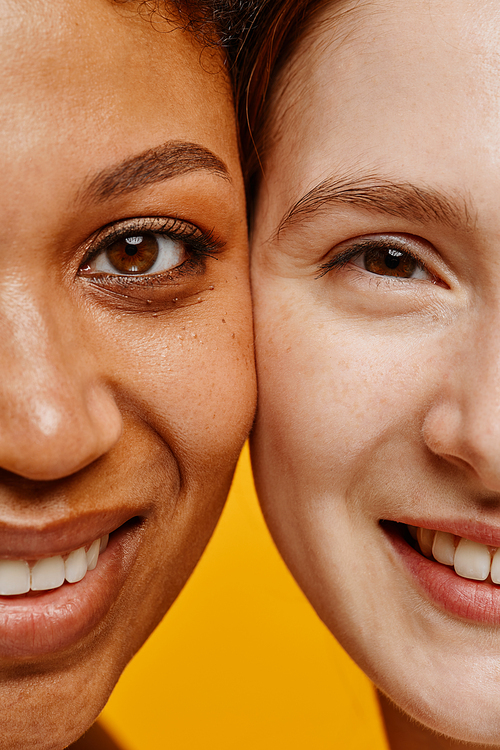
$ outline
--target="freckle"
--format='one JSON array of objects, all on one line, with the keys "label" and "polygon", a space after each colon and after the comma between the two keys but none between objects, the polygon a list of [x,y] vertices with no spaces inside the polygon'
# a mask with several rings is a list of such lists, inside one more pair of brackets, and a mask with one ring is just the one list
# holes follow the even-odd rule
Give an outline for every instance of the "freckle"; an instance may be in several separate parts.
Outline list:
[{"label": "freckle", "polygon": [[222,319],[222,323],[225,323],[226,322],[224,318]]},{"label": "freckle", "polygon": [[233,331],[232,336],[233,340],[235,338],[235,334]]}]

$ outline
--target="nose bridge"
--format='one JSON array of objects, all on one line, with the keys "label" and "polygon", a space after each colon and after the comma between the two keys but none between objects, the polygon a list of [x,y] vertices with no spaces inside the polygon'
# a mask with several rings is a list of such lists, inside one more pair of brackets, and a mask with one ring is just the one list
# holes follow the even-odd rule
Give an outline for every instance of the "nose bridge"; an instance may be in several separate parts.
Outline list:
[{"label": "nose bridge", "polygon": [[496,491],[500,490],[500,309],[491,306],[480,310],[472,325],[468,324],[466,332],[456,332],[451,343],[454,352],[446,358],[445,374],[440,384],[438,397],[430,409],[424,425],[424,436],[430,448],[436,453],[452,460],[457,459],[468,464],[480,478],[485,487]]},{"label": "nose bridge", "polygon": [[64,295],[50,294],[48,290],[41,293],[12,293],[12,289],[0,305],[0,321],[3,333],[0,339],[1,374],[0,391],[0,468],[33,479],[53,479],[68,475],[86,466],[109,449],[119,437],[121,430],[121,419],[112,395],[101,382],[90,352],[79,329],[77,315]]}]

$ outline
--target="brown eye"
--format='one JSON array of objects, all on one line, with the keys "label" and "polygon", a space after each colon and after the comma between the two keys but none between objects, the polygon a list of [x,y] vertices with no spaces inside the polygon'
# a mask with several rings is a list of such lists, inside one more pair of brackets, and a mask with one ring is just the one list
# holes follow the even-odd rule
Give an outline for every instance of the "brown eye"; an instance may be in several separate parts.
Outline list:
[{"label": "brown eye", "polygon": [[88,263],[84,269],[85,273],[98,272],[113,275],[126,275],[130,276],[162,273],[173,269],[183,263],[186,258],[186,251],[183,242],[159,233],[147,232],[142,234],[134,234],[126,235],[110,243],[93,258]]},{"label": "brown eye", "polygon": [[413,274],[417,266],[415,259],[409,255],[396,249],[380,250],[368,250],[365,254],[364,262],[366,270],[379,275],[388,275],[397,277],[410,278]]},{"label": "brown eye", "polygon": [[153,234],[145,234],[136,236],[126,237],[120,239],[110,245],[105,252],[110,263],[118,272],[126,274],[134,274],[145,273],[151,269],[157,260],[159,250],[157,240]]},{"label": "brown eye", "polygon": [[382,246],[369,248],[351,262],[373,274],[389,277],[408,279],[431,279],[430,274],[409,254],[396,248]]}]

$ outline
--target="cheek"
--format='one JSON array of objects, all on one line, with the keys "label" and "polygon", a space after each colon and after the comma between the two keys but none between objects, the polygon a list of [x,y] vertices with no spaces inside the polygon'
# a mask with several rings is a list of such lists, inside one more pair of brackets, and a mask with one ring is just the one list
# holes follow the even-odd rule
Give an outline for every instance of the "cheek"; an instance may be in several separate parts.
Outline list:
[{"label": "cheek", "polygon": [[100,345],[101,367],[107,371],[123,406],[141,420],[144,431],[159,438],[173,453],[182,473],[188,471],[192,474],[215,473],[219,461],[226,473],[230,470],[249,431],[255,407],[255,378],[253,356],[253,340],[249,305],[243,305],[237,312],[229,304],[209,306],[209,302],[192,306],[188,313],[180,312],[177,317],[135,318],[107,321],[106,346]]},{"label": "cheek", "polygon": [[289,299],[281,298],[278,287],[265,296],[256,293],[256,341],[259,388],[258,435],[265,443],[267,452],[280,459],[276,465],[289,475],[292,485],[300,484],[310,490],[327,482],[329,487],[346,488],[354,472],[371,460],[382,455],[386,446],[403,437],[406,446],[409,437],[414,450],[420,450],[422,426],[429,401],[433,399],[441,368],[442,334],[421,336],[417,323],[413,329],[389,325],[375,332],[369,320],[359,318],[350,320],[331,309],[327,311],[312,302],[296,305],[299,294],[287,295]]}]

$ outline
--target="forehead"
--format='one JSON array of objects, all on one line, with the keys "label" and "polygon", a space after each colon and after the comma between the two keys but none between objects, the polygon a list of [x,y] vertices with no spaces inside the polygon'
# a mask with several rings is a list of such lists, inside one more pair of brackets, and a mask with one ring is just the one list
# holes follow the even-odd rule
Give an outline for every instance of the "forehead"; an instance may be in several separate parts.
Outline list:
[{"label": "forehead", "polygon": [[[498,133],[500,81],[500,8],[497,3],[484,0],[471,4],[466,0],[363,0],[359,2],[330,3],[317,14],[281,73],[274,89],[270,125],[272,147],[267,157],[267,166],[288,170],[288,185],[301,179],[302,187],[316,183],[334,168],[340,174],[348,174],[358,170],[400,174],[411,155],[413,177],[426,180],[436,168],[436,154],[440,156],[441,166],[452,180],[457,167],[449,157],[452,150],[456,150],[455,158],[467,158],[463,147],[474,151],[476,157],[497,165],[500,151]],[[284,155],[294,153],[293,165]]]},{"label": "forehead", "polygon": [[38,163],[44,153],[50,161],[57,152],[58,165],[85,149],[90,173],[93,161],[100,164],[126,157],[131,148],[136,153],[168,140],[188,140],[201,143],[227,161],[236,155],[231,95],[219,55],[203,49],[192,36],[157,14],[152,15],[142,10],[146,4],[105,0],[28,0],[0,0],[0,136],[9,146],[3,157],[10,161],[21,160],[25,166],[35,156]]}]

